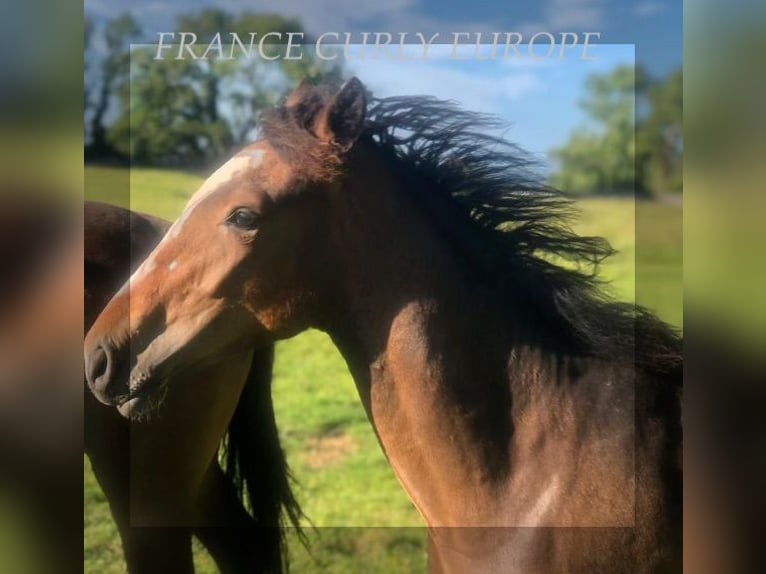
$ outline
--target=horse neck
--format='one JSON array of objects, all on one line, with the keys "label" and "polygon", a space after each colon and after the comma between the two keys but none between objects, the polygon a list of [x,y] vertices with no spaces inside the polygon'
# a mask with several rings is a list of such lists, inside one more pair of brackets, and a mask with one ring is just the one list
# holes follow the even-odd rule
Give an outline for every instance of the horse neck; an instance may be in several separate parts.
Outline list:
[{"label": "horse neck", "polygon": [[[579,467],[584,444],[605,437],[616,474],[629,480],[632,472],[632,430],[633,413],[631,389],[618,367],[572,356],[527,305],[473,279],[440,231],[436,229],[373,154],[359,154],[359,169],[351,170],[333,223],[338,261],[339,300],[326,327],[347,362],[368,415],[394,471],[430,526],[534,525],[559,519],[553,515],[562,490],[577,488],[578,474],[596,473],[591,477],[596,483],[604,470]],[[614,524],[633,508],[628,496]],[[603,380],[618,381],[604,388]],[[610,484],[625,484],[612,478]],[[611,518],[616,512],[602,512]]]},{"label": "horse neck", "polygon": [[486,483],[501,479],[507,466],[510,435],[510,394],[506,367],[508,344],[504,326],[493,315],[488,291],[472,284],[449,248],[383,167],[369,163],[353,173],[377,174],[373,183],[349,177],[335,225],[343,286],[334,320],[326,326],[349,366],[368,415],[397,476],[429,524],[464,523],[471,518],[458,502],[459,493],[469,494],[475,501],[479,490],[486,492]]}]

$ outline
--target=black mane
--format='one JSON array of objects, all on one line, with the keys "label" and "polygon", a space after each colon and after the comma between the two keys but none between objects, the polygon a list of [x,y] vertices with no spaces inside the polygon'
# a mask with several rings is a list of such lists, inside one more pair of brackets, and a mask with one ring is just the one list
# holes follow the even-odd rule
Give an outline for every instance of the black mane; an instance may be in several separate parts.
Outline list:
[{"label": "black mane", "polygon": [[[451,247],[462,254],[472,273],[509,291],[509,295],[519,295],[519,290],[556,334],[578,353],[610,360],[630,360],[650,371],[676,372],[681,366],[681,341],[676,333],[647,310],[632,304],[612,302],[605,297],[597,272],[599,263],[615,252],[604,238],[579,236],[568,225],[576,212],[572,198],[544,183],[536,170],[537,166],[521,148],[494,133],[506,125],[496,116],[462,110],[456,103],[425,96],[404,96],[370,100],[363,139],[383,152],[414,201],[452,243]],[[265,136],[282,153],[299,158],[307,165],[325,164],[332,174],[342,162],[342,158],[327,162],[329,146],[320,144],[309,132],[310,120],[300,114],[304,112],[281,107],[264,119]],[[313,93],[314,109],[329,98],[331,91],[318,86]]]}]

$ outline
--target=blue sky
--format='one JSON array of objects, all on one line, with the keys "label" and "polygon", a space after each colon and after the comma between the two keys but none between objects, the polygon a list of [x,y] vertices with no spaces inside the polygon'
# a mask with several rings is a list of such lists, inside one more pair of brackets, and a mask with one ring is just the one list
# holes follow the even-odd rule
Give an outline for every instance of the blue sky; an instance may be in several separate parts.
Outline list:
[{"label": "blue sky", "polygon": [[113,17],[123,12],[130,12],[139,20],[145,32],[145,41],[156,41],[156,32],[175,30],[175,15],[181,12],[192,12],[209,6],[236,13],[244,10],[279,13],[300,18],[309,32],[316,35],[326,31],[384,31],[395,32],[510,31],[531,32],[543,30],[551,32],[571,31],[575,32],[598,31],[604,43],[637,43],[636,59],[655,75],[663,75],[682,64],[682,38],[683,4],[681,0],[544,0],[516,2],[505,0],[485,0],[481,2],[461,0],[147,0],[85,0],[85,13],[98,20]]},{"label": "blue sky", "polygon": [[550,149],[564,143],[572,130],[588,121],[577,104],[582,95],[585,78],[590,74],[607,72],[617,65],[639,63],[655,76],[662,76],[682,65],[682,2],[678,0],[543,0],[530,2],[443,0],[436,2],[416,0],[190,0],[171,2],[164,0],[85,0],[85,11],[98,22],[127,11],[139,19],[147,42],[157,42],[157,32],[176,31],[175,18],[179,12],[190,13],[210,6],[236,13],[245,10],[279,13],[300,18],[309,33],[373,31],[439,33],[448,39],[452,32],[521,32],[527,37],[536,31],[559,32],[601,32],[601,43],[594,47],[595,61],[583,61],[576,58],[514,61],[506,60],[461,62],[437,57],[437,49],[427,61],[404,62],[369,59],[362,63],[348,62],[347,68],[358,75],[378,96],[425,93],[461,102],[466,108],[498,113],[512,125],[508,137],[542,158]]},{"label": "blue sky", "polygon": [[543,160],[551,148],[562,145],[574,129],[588,123],[577,105],[583,94],[582,87],[588,75],[607,72],[619,65],[632,65],[634,61],[634,46],[620,45],[597,45],[591,54],[598,59],[584,61],[578,58],[534,60],[480,60],[458,61],[449,58],[451,47],[445,46],[434,47],[428,60],[402,61],[368,59],[362,62],[350,60],[347,66],[378,96],[413,94],[427,94],[456,101],[467,109],[492,113],[503,117],[511,126],[506,136]]},{"label": "blue sky", "polygon": [[[429,95],[456,102],[468,110],[490,113],[501,117],[509,125],[505,137],[518,144],[541,161],[543,169],[550,168],[549,152],[563,144],[574,130],[588,125],[588,119],[579,107],[586,78],[592,74],[606,73],[618,66],[634,64],[634,46],[625,44],[610,45],[600,44],[589,49],[589,61],[575,57],[540,59],[455,60],[451,57],[452,45],[437,45],[431,46],[428,59],[414,57],[423,52],[420,46],[408,46],[404,54],[411,61],[368,57],[363,60],[358,59],[363,47],[359,45],[352,46],[345,64],[347,75],[355,75],[378,97],[402,95]],[[257,60],[252,62],[262,70],[261,78],[271,77],[267,67],[278,65]],[[133,46],[156,54],[156,47],[152,45]],[[329,53],[331,46],[324,49]]]}]

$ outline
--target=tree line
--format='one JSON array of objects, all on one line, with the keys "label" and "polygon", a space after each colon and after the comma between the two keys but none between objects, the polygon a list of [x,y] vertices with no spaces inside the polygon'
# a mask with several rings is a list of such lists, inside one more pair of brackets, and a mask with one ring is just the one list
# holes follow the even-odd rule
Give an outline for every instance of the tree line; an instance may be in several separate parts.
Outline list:
[{"label": "tree line", "polygon": [[[143,36],[139,24],[130,14],[124,14],[105,23],[99,30],[86,15],[85,28],[85,156],[88,161],[129,159],[134,163],[169,165],[201,165],[215,160],[252,141],[258,115],[263,108],[274,103],[300,78],[340,78],[341,71],[338,65],[307,56],[299,60],[278,60],[264,65],[256,59],[204,60],[167,58],[155,61],[156,47],[137,44]],[[220,30],[231,31],[246,37],[252,32],[261,35],[267,32],[304,32],[300,21],[279,15],[247,12],[233,15],[219,9],[207,9],[198,13],[176,17],[177,29],[195,33],[201,50]]]},{"label": "tree line", "polygon": [[[167,58],[155,60],[156,47],[135,45],[143,37],[139,24],[131,15],[123,14],[98,27],[85,15],[85,156],[87,161],[130,159],[132,163],[162,165],[192,165],[203,167],[252,141],[260,111],[276,102],[295,82],[306,76],[314,80],[341,78],[340,64],[320,60],[309,52],[300,60],[277,59],[266,64],[257,59],[205,60]],[[575,131],[563,146],[550,152],[556,167],[550,178],[553,185],[573,193],[633,193],[651,195],[682,191],[682,73],[680,69],[663,79],[651,78],[642,68],[622,66],[606,74],[589,76],[581,106],[590,122]],[[267,32],[305,32],[299,20],[280,15],[246,12],[234,15],[218,8],[176,17],[177,29],[196,34],[200,51],[220,31],[234,32],[246,38],[251,32],[261,36]]]},{"label": "tree line", "polygon": [[599,194],[628,193],[651,196],[682,191],[683,127],[683,77],[681,68],[662,79],[651,78],[641,67],[621,66],[606,74],[593,75],[588,78],[584,97],[579,104],[590,120],[590,124],[577,129],[563,146],[551,151],[557,167],[551,178],[552,185],[570,192]]}]

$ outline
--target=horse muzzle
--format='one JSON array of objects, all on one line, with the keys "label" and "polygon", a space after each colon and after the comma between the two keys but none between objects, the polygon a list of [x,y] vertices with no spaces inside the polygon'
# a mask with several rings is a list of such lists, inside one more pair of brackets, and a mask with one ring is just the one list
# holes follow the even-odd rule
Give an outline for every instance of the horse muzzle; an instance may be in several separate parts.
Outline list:
[{"label": "horse muzzle", "polygon": [[90,347],[86,345],[85,354],[85,374],[87,382],[94,396],[102,403],[112,406],[124,401],[129,396],[129,366],[127,361],[120,361],[118,353],[114,346],[104,341],[99,341]]}]

